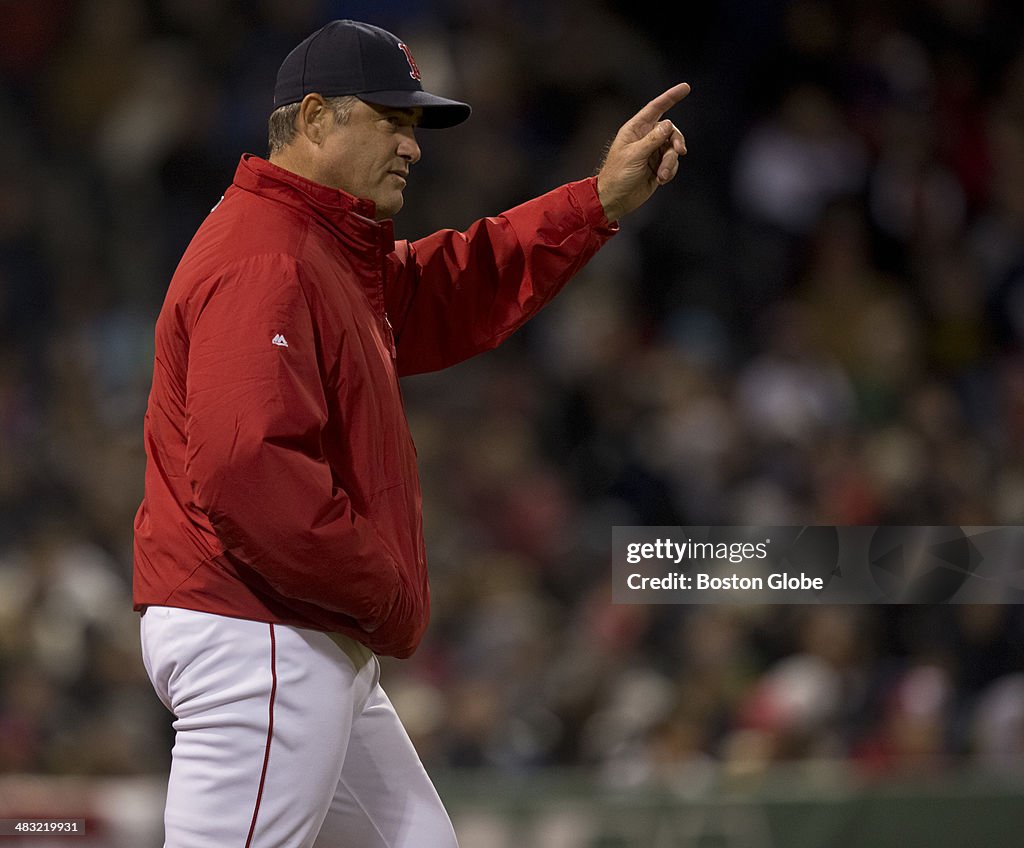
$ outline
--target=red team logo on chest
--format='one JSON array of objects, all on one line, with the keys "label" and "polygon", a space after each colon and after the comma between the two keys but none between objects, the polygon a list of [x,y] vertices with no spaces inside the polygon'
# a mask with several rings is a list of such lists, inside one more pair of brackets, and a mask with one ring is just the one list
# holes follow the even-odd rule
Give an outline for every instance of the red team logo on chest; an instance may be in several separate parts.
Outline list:
[{"label": "red team logo on chest", "polygon": [[398,46],[403,52],[407,60],[410,67],[410,77],[416,80],[421,80],[421,75],[417,65],[412,55],[410,50],[405,43],[399,42]]}]

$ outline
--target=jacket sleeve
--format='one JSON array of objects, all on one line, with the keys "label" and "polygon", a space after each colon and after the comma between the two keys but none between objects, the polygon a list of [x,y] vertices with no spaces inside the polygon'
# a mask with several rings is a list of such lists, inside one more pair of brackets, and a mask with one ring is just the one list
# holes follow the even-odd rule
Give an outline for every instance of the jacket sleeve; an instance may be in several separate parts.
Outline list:
[{"label": "jacket sleeve", "polygon": [[563,186],[497,216],[479,220],[464,232],[444,230],[414,242],[399,242],[390,258],[385,289],[388,313],[394,326],[400,376],[438,370],[495,347],[538,312],[619,228],[608,221],[598,198],[595,177]]},{"label": "jacket sleeve", "polygon": [[186,397],[186,469],[198,507],[207,515],[224,548],[260,574],[281,595],[313,603],[346,616],[367,633],[378,631],[386,643],[370,645],[381,653],[397,650],[419,638],[421,600],[403,585],[402,571],[372,523],[355,511],[348,495],[336,483],[324,454],[321,437],[328,415],[316,342],[318,335],[292,258],[263,255],[226,271],[191,316]]}]

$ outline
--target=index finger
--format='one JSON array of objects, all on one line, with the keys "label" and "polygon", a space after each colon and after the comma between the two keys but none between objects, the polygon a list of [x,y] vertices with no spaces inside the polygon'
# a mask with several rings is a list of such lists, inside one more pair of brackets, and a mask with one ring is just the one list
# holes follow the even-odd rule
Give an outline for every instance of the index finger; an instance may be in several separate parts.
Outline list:
[{"label": "index finger", "polygon": [[691,89],[689,83],[683,82],[672,87],[653,99],[637,113],[633,120],[654,122],[660,119],[662,115],[688,95]]}]

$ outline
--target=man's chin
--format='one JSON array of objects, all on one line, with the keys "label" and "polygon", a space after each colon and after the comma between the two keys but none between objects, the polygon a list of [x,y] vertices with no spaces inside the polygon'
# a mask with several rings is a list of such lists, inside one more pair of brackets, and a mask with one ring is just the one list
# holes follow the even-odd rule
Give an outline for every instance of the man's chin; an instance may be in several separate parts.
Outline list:
[{"label": "man's chin", "polygon": [[377,220],[381,220],[394,217],[401,209],[404,204],[404,198],[400,193],[394,198],[388,198],[377,203],[375,207],[375,216]]}]

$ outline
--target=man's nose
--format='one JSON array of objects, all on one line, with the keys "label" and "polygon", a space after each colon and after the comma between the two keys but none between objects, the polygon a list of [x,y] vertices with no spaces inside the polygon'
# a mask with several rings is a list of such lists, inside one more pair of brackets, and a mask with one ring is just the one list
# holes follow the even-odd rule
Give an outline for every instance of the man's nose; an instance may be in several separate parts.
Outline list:
[{"label": "man's nose", "polygon": [[409,126],[402,134],[402,139],[398,151],[399,156],[411,164],[418,162],[421,156],[421,150],[416,140],[413,129]]}]

